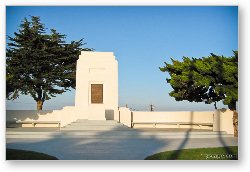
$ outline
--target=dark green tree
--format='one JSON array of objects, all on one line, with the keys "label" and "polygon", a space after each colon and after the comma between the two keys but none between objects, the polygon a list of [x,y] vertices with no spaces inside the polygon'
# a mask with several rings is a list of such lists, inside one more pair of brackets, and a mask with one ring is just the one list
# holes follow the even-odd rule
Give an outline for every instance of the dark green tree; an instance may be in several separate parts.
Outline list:
[{"label": "dark green tree", "polygon": [[[206,96],[204,100],[205,103],[209,104],[214,103],[215,110],[217,108],[216,102],[223,100],[225,97],[225,93],[224,95],[223,91],[217,86],[222,84],[220,83],[223,76],[221,75],[222,73],[222,65],[221,60],[223,57],[216,59],[212,53],[211,56],[201,58],[197,60],[196,59],[195,68],[198,73],[199,73],[200,77],[199,79],[195,81],[198,85],[205,85],[206,89]],[[220,61],[217,60],[221,59],[220,60]]]},{"label": "dark green tree", "polygon": [[81,51],[91,51],[92,49],[81,47],[86,44],[83,43],[83,39],[66,43],[66,35],[58,33],[55,29],[51,29],[49,33],[45,27],[40,21],[40,17],[35,16],[31,16],[31,20],[25,19],[21,24],[18,31],[14,33],[14,37],[7,36],[8,40],[6,54],[6,95],[7,99],[13,100],[19,97],[20,94],[29,95],[37,102],[37,110],[42,110],[43,102],[50,99],[58,94],[61,94],[71,88],[75,88],[76,62]]},{"label": "dark green tree", "polygon": [[233,115],[234,135],[238,137],[238,114],[236,111],[236,104],[238,100],[238,51],[233,51],[234,55],[230,57],[226,58],[222,56],[219,56],[212,54],[212,58],[217,60],[217,65],[213,65],[215,66],[213,70],[214,72],[217,71],[217,81],[215,87],[217,91],[222,92],[225,96],[223,100],[223,104],[227,105],[229,109],[233,111]]},{"label": "dark green tree", "polygon": [[236,110],[236,103],[238,100],[238,52],[234,50],[234,56],[230,57],[218,56],[214,54],[210,56],[197,59],[193,58],[183,57],[183,61],[181,63],[180,61],[171,59],[172,64],[166,63],[165,61],[165,66],[159,69],[163,72],[168,72],[171,78],[167,78],[167,82],[172,86],[173,90],[169,94],[170,96],[175,98],[178,101],[187,100],[191,102],[196,102],[215,103],[215,107],[217,110],[216,102],[223,100],[223,103],[228,106],[230,110]]},{"label": "dark green tree", "polygon": [[222,76],[220,85],[217,86],[219,87],[218,89],[222,90],[225,94],[225,98],[222,102],[226,105],[228,105],[229,109],[235,111],[236,109],[236,103],[238,100],[238,51],[234,51],[234,55],[231,57],[224,59],[226,58],[221,59],[224,60],[221,62],[223,67],[222,66],[223,71],[222,72]]},{"label": "dark green tree", "polygon": [[169,64],[165,62],[165,66],[159,69],[163,72],[168,72],[171,78],[167,78],[167,82],[170,84],[173,89],[169,94],[170,96],[175,98],[176,101],[181,101],[186,100],[190,102],[204,102],[209,104],[214,103],[216,109],[216,102],[222,100],[223,96],[218,93],[215,89],[213,85],[211,85],[212,77],[208,76],[204,76],[206,72],[210,72],[211,67],[208,63],[204,63],[204,59],[197,59],[193,58],[183,57],[183,61],[181,62],[177,60],[171,59],[172,63],[173,64]]},{"label": "dark green tree", "polygon": [[163,72],[168,72],[171,78],[167,78],[167,82],[170,84],[173,89],[169,94],[170,96],[175,98],[176,101],[181,101],[186,100],[192,102],[204,102],[209,104],[214,102],[215,109],[217,109],[216,102],[223,101],[223,104],[227,105],[230,110],[234,111],[234,119],[235,133],[236,137],[238,134],[238,115],[236,112],[236,103],[238,100],[238,51],[233,51],[234,55],[230,57],[219,56],[212,53],[210,56],[197,59],[193,58],[183,57],[183,62],[171,59],[173,64],[166,63],[165,61],[165,66],[159,69]]}]

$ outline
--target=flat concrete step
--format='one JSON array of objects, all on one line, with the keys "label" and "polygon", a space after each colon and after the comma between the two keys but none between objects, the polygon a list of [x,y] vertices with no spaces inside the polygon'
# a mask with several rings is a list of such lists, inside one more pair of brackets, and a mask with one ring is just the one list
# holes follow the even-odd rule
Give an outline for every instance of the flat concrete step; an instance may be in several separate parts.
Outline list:
[{"label": "flat concrete step", "polygon": [[82,123],[74,122],[68,125],[66,126],[124,126],[124,124],[118,123]]},{"label": "flat concrete step", "polygon": [[74,122],[77,123],[82,123],[97,124],[107,123],[112,124],[110,123],[114,124],[118,123],[118,121],[112,120],[90,120],[82,119],[78,119]]},{"label": "flat concrete step", "polygon": [[98,134],[107,135],[126,135],[124,136],[133,135],[139,136],[144,135],[167,135],[171,136],[180,135],[187,135],[185,136],[194,135],[218,135],[216,136],[223,135],[229,135],[225,133],[227,132],[188,132],[149,132],[151,131],[143,132],[131,130],[126,130],[128,131],[110,131],[106,132],[94,131],[64,131],[46,132],[32,132],[24,131],[26,132],[12,131],[8,131],[7,130],[6,135],[56,135],[60,134],[79,135],[83,136],[90,135],[100,135]]},{"label": "flat concrete step", "polygon": [[191,130],[192,131],[186,130],[187,131],[177,129],[173,131],[174,130],[158,130],[132,129],[116,121],[112,120],[107,121],[78,119],[78,120],[64,127],[57,131],[52,131],[41,129],[41,130],[34,128],[24,131],[24,129],[7,130],[6,134],[6,138],[38,138],[36,139],[42,138],[46,138],[51,139],[55,138],[66,139],[68,138],[91,139],[136,139],[145,138],[149,139],[153,138],[166,139],[175,139],[198,138],[216,138],[233,137],[233,135],[230,135],[225,132],[216,132],[200,130],[199,131]]},{"label": "flat concrete step", "polygon": [[118,130],[129,130],[129,128],[122,126],[66,126],[65,128],[61,128],[61,131],[65,131],[67,130],[72,131],[76,130],[80,131],[78,130],[93,131],[103,131]]},{"label": "flat concrete step", "polygon": [[110,120],[94,120],[78,119],[77,121],[73,122],[70,124],[60,129],[63,131],[103,131],[120,130],[128,130],[128,127],[123,124],[116,122],[118,121]]},{"label": "flat concrete step", "polygon": [[55,132],[7,132],[6,134],[6,138],[50,138],[48,139],[57,138],[76,138],[97,139],[126,139],[131,138],[135,139],[144,138],[150,139],[151,138],[175,139],[196,138],[218,138],[233,137],[233,135],[226,134],[226,132],[172,132],[140,132],[132,130],[122,131],[71,131],[67,131],[63,130],[65,131]]},{"label": "flat concrete step", "polygon": [[189,134],[198,135],[202,134],[209,135],[223,135],[228,134],[224,131],[218,132],[208,131],[202,132],[204,131],[197,131],[199,132],[193,131],[189,132],[183,131],[180,132],[176,131],[167,132],[163,131],[155,132],[157,131],[141,131],[130,129],[131,130],[123,131],[110,131],[106,132],[96,131],[64,131],[53,131],[55,132],[47,131],[8,131],[6,132],[7,136],[9,134],[25,134],[30,135],[28,134],[35,135],[52,134],[69,133],[73,135],[95,135],[100,133],[108,135],[114,135],[118,134],[123,135],[178,135]]}]

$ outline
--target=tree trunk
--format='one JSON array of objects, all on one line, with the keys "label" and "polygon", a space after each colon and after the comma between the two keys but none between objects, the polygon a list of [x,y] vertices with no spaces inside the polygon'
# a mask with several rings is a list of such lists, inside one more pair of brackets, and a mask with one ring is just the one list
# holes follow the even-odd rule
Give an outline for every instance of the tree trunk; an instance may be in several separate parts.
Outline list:
[{"label": "tree trunk", "polygon": [[235,109],[233,112],[233,120],[234,132],[234,136],[237,137],[238,137],[238,114]]},{"label": "tree trunk", "polygon": [[214,106],[217,111],[217,106],[215,101],[214,103]]},{"label": "tree trunk", "polygon": [[42,110],[43,105],[43,101],[42,100],[38,100],[37,103],[37,110]]}]

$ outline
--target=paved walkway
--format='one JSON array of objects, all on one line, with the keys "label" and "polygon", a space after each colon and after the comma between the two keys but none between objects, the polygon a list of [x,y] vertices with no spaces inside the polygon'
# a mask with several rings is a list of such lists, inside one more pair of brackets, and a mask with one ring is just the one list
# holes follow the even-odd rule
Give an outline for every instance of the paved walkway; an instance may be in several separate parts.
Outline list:
[{"label": "paved walkway", "polygon": [[233,146],[237,145],[237,139],[232,137],[210,138],[163,138],[165,137],[158,138],[153,135],[148,135],[148,137],[143,136],[144,132],[137,132],[135,136],[113,137],[100,137],[106,134],[111,131],[107,131],[107,133],[100,132],[96,133],[93,137],[87,137],[82,135],[74,136],[74,132],[61,133],[53,137],[27,138],[11,138],[7,136],[6,143],[7,141],[7,148],[13,148],[27,150],[31,150],[46,153],[55,156],[60,159],[69,160],[101,160],[99,159],[108,160],[142,160],[149,155],[159,152],[170,150],[174,150],[188,148],[211,147],[220,147],[225,145],[229,146]]},{"label": "paved walkway", "polygon": [[115,121],[99,121],[77,120],[77,121],[60,130],[57,128],[8,128],[6,131],[6,138],[7,148],[11,148],[27,150],[31,150],[48,154],[63,160],[142,160],[146,157],[155,153],[170,150],[175,150],[189,148],[232,146],[237,145],[237,139],[225,133],[226,132],[219,133],[203,130],[173,129],[132,129],[128,128],[122,124]]}]

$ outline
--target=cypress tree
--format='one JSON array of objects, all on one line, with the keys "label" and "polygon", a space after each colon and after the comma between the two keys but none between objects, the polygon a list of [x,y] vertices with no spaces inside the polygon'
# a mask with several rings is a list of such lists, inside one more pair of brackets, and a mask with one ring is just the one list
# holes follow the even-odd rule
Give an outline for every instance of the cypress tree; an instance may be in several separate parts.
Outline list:
[{"label": "cypress tree", "polygon": [[170,76],[167,81],[173,89],[169,94],[170,96],[175,98],[176,101],[181,101],[186,100],[192,102],[204,102],[208,104],[214,103],[215,109],[217,109],[216,102],[221,101],[228,106],[228,108],[234,112],[233,122],[235,129],[235,136],[238,136],[238,114],[236,111],[236,103],[238,100],[238,51],[233,51],[234,55],[230,57],[219,56],[212,53],[210,56],[196,59],[194,58],[183,57],[183,61],[181,62],[177,60],[171,59],[172,64],[165,62],[165,66],[159,68],[163,72],[168,72]]},{"label": "cypress tree", "polygon": [[6,53],[6,95],[7,99],[13,100],[19,97],[20,94],[29,95],[37,102],[37,110],[42,110],[44,101],[48,100],[57,95],[63,93],[71,88],[75,88],[75,84],[76,62],[81,51],[90,51],[93,49],[85,48],[80,48],[85,44],[82,39],[78,41],[73,41],[70,43],[65,43],[66,35],[58,33],[55,29],[51,29],[48,34],[44,24],[42,24],[39,17],[35,16],[31,16],[31,22],[26,17],[19,27],[18,32],[14,32],[14,37],[7,36],[8,41]]}]

